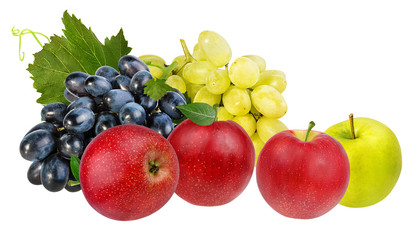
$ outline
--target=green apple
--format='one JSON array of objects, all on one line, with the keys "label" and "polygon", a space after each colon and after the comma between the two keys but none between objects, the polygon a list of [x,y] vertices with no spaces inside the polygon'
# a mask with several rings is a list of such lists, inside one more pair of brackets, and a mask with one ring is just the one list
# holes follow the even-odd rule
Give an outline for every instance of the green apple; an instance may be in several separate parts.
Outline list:
[{"label": "green apple", "polygon": [[349,120],[337,124],[324,131],[340,142],[346,151],[350,164],[350,178],[348,188],[344,196],[339,204],[349,207],[366,207],[377,203],[384,199],[393,189],[400,175],[402,164],[401,149],[398,141],[394,133],[385,125],[378,121],[367,118],[353,118],[352,113]]}]

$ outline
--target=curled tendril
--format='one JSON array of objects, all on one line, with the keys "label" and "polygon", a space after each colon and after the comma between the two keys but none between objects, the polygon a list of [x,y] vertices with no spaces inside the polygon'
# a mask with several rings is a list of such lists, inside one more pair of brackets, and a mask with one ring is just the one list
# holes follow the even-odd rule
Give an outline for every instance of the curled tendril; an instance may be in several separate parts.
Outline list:
[{"label": "curled tendril", "polygon": [[38,38],[37,35],[40,35],[46,38],[48,42],[49,43],[50,43],[50,39],[45,35],[41,33],[37,32],[33,32],[33,31],[29,29],[25,29],[21,31],[19,29],[15,29],[13,26],[12,31],[13,36],[18,36],[19,38],[19,58],[22,62],[24,60],[25,54],[25,53],[21,51],[22,34],[23,35],[28,34],[32,34],[32,35],[42,48],[43,46],[43,45]]}]

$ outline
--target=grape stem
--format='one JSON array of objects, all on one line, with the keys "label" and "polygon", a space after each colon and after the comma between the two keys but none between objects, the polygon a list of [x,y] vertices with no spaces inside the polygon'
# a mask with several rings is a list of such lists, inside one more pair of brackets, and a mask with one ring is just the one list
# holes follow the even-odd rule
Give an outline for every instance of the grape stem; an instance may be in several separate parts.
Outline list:
[{"label": "grape stem", "polygon": [[23,61],[25,56],[25,53],[21,51],[21,48],[22,36],[26,34],[32,34],[32,35],[41,47],[45,46],[40,42],[40,41],[36,35],[40,35],[46,38],[48,42],[49,43],[50,43],[50,39],[45,35],[41,33],[37,32],[35,32],[29,29],[25,29],[21,31],[19,29],[15,29],[15,27],[13,27],[12,30],[12,35],[14,36],[18,36],[19,38],[19,57],[20,61]]},{"label": "grape stem", "polygon": [[185,65],[189,63],[197,61],[194,59],[192,55],[189,51],[185,41],[184,39],[180,39],[180,42],[184,53],[185,59],[184,63],[178,67],[178,68],[175,72],[174,70],[174,74],[176,74],[183,69]]},{"label": "grape stem", "polygon": [[354,128],[354,121],[353,114],[352,112],[349,116],[350,126],[352,139],[356,139]]},{"label": "grape stem", "polygon": [[309,124],[305,137],[304,141],[307,142],[309,134],[314,126],[315,126],[315,124],[312,120]]}]

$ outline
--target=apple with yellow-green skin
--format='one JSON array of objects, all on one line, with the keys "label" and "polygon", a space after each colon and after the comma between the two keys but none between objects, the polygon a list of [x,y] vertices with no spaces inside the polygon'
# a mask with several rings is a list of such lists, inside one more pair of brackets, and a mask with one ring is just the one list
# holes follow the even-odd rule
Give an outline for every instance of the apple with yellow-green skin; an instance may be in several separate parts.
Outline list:
[{"label": "apple with yellow-green skin", "polygon": [[349,207],[366,207],[377,203],[387,197],[394,187],[400,175],[402,164],[401,148],[396,136],[387,126],[380,122],[369,118],[354,118],[350,114],[350,119],[335,125],[326,130],[325,133],[330,135],[340,142],[347,153],[350,164],[350,179],[347,191],[339,204]]}]

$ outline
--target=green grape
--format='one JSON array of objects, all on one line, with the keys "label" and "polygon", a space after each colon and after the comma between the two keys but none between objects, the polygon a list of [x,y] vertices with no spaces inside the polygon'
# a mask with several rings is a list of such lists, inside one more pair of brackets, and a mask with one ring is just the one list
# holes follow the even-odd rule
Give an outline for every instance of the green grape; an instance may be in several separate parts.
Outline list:
[{"label": "green grape", "polygon": [[221,67],[226,65],[230,61],[232,56],[232,52],[230,47],[228,43],[222,36],[215,32],[211,31],[204,31],[199,34],[198,43],[200,48],[203,52],[207,59],[211,62],[217,67]]},{"label": "green grape", "polygon": [[186,59],[185,55],[180,55],[176,57],[173,59],[173,63],[175,60],[178,64],[177,67],[173,69],[173,71],[178,73],[176,74],[182,76],[181,74],[183,70],[182,69],[179,73],[178,71],[181,66],[185,63]]},{"label": "green grape", "polygon": [[254,88],[255,88],[261,85],[268,85],[275,88],[275,89],[281,93],[286,89],[287,84],[286,80],[285,75],[282,71],[278,70],[266,70],[260,74],[259,78],[257,82],[253,87]]},{"label": "green grape", "polygon": [[217,117],[218,121],[224,121],[231,120],[235,117],[232,114],[227,111],[225,107],[222,106],[218,108]]},{"label": "green grape", "polygon": [[258,80],[260,73],[259,69],[256,63],[249,59],[250,58],[243,57],[239,57],[233,62],[229,68],[229,73],[230,81],[236,86],[240,88],[249,88],[253,86]]},{"label": "green grape", "polygon": [[196,102],[206,103],[210,105],[210,106],[214,106],[216,104],[220,104],[221,99],[221,95],[217,95],[213,94],[208,91],[206,86],[201,88],[200,88],[198,92],[196,94],[193,100],[194,104]]},{"label": "green grape", "polygon": [[154,78],[155,79],[156,79],[162,76],[163,72],[161,68],[154,66],[152,66],[148,65],[149,70],[151,74]]},{"label": "green grape", "polygon": [[256,129],[256,121],[253,116],[252,114],[244,114],[246,115],[238,116],[235,117],[231,120],[237,123],[242,127],[244,128],[244,129],[250,137],[255,133]]},{"label": "green grape", "polygon": [[207,61],[200,61],[196,62],[190,63],[184,67],[183,72],[182,74],[184,79],[189,82],[195,84],[205,84],[206,80],[206,76],[212,71],[216,69],[216,67],[211,63]]},{"label": "green grape", "polygon": [[207,58],[205,54],[200,48],[199,44],[196,44],[194,47],[192,56],[198,61],[207,61]]},{"label": "green grape", "polygon": [[214,94],[221,94],[225,92],[229,87],[231,82],[230,81],[227,70],[222,69],[217,69],[209,73],[206,77],[206,84],[208,91]]},{"label": "green grape", "polygon": [[143,55],[139,57],[141,60],[149,62],[156,64],[158,64],[162,66],[165,66],[166,63],[164,59],[156,55],[153,55],[149,54],[147,55]]},{"label": "green grape", "polygon": [[253,61],[258,65],[260,72],[263,72],[266,68],[266,63],[264,59],[264,58],[261,57],[257,55],[244,55],[246,56],[242,56],[248,58]]},{"label": "green grape", "polygon": [[251,101],[250,96],[246,90],[244,89],[239,88],[235,86],[230,86],[228,90],[224,93],[222,97],[222,101],[224,106],[228,112],[234,115],[238,115],[239,116],[247,114],[250,111],[251,107]]},{"label": "green grape", "polygon": [[192,102],[197,92],[203,87],[205,86],[201,84],[194,84],[186,82],[186,89],[188,96],[191,98]]},{"label": "green grape", "polygon": [[255,151],[255,166],[256,166],[259,154],[264,146],[265,144],[261,139],[259,136],[258,132],[256,132],[250,137],[254,147]]},{"label": "green grape", "polygon": [[257,110],[262,114],[267,117],[274,118],[280,118],[286,114],[287,110],[287,105],[281,93],[274,88],[270,86],[266,85],[262,85],[255,88],[251,93],[251,97],[252,103]]},{"label": "green grape", "polygon": [[264,116],[257,120],[257,132],[261,140],[265,143],[273,136],[278,133],[285,130],[289,130],[288,129],[285,124],[282,123],[279,119],[273,118],[269,118],[265,116]]},{"label": "green grape", "polygon": [[179,90],[181,93],[185,93],[187,89],[186,90],[186,85],[182,77],[177,75],[173,75],[169,77],[168,77],[166,81],[164,82],[168,85]]}]

